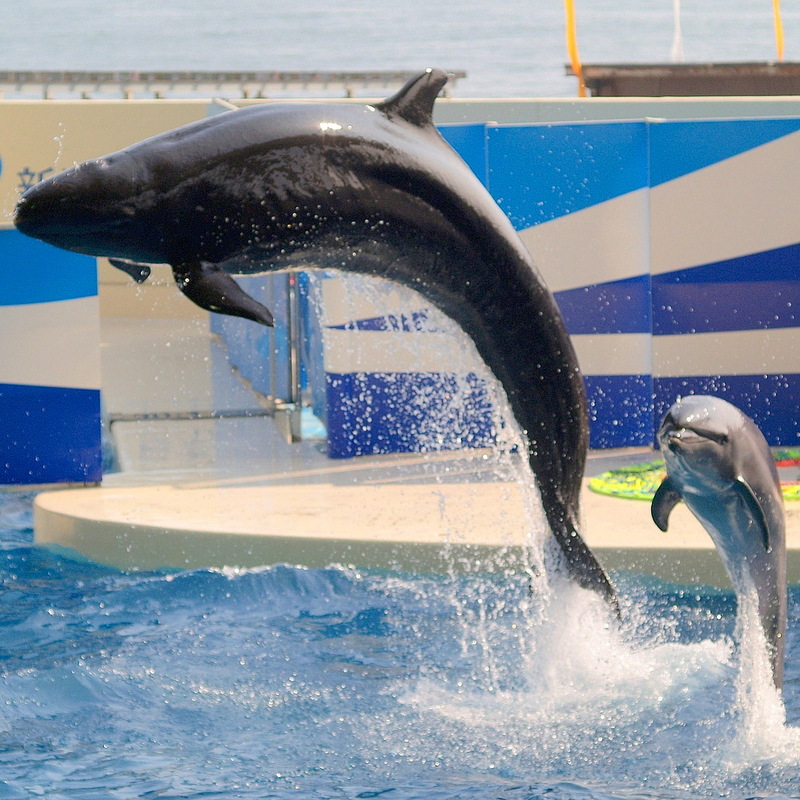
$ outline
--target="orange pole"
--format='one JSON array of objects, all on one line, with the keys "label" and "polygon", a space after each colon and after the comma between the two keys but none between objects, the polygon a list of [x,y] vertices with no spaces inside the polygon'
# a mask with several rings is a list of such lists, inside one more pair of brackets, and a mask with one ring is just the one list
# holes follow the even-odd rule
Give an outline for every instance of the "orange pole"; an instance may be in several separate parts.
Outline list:
[{"label": "orange pole", "polygon": [[780,63],[784,60],[784,37],[780,9],[780,0],[773,0],[773,4],[774,20],[776,40],[777,58]]},{"label": "orange pole", "polygon": [[577,43],[574,3],[573,0],[565,0],[566,22],[566,32],[567,48],[571,67],[579,82],[578,89],[578,93],[579,97],[586,97],[586,88]]}]

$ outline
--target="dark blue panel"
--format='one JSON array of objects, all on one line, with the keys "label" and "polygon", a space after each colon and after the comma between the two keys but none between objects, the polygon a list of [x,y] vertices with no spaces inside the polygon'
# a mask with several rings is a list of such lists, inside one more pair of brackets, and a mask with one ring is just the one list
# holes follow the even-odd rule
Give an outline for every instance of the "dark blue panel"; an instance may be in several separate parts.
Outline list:
[{"label": "dark blue panel", "polygon": [[0,484],[30,484],[64,482],[96,482],[102,479],[102,466],[100,392],[96,390],[0,384]]},{"label": "dark blue panel", "polygon": [[328,374],[327,412],[328,434],[328,456],[336,458],[385,453],[441,450],[490,446],[494,439],[491,402],[484,382],[474,374],[460,377],[435,373],[349,373],[345,374]]},{"label": "dark blue panel", "polygon": [[650,445],[653,439],[652,416],[652,383],[649,375],[584,376],[589,405],[590,425],[590,447],[599,449],[606,448]]},{"label": "dark blue panel", "polygon": [[583,287],[554,293],[570,334],[651,333],[650,275],[643,275],[629,279]]},{"label": "dark blue panel", "polygon": [[22,235],[17,230],[1,230],[0,235],[0,306],[49,302],[97,296],[97,272],[96,259],[59,249]]},{"label": "dark blue panel", "polygon": [[487,165],[486,124],[449,124],[441,126],[439,130],[443,137],[458,153],[485,186],[487,182]]},{"label": "dark blue panel", "polygon": [[785,247],[706,265],[653,276],[653,332],[657,335],[794,327],[800,326],[800,244]]},{"label": "dark blue panel", "polygon": [[655,396],[654,425],[655,430],[669,407],[677,398],[691,394],[708,394],[721,397],[732,403],[753,419],[761,429],[771,446],[797,446],[800,442],[800,415],[798,411],[798,399],[800,395],[800,374],[784,375],[762,375],[653,378]]},{"label": "dark blue panel", "polygon": [[651,172],[650,185],[655,186],[732,157],[779,138],[800,130],[800,118],[664,121],[650,123],[651,158],[650,165]]},{"label": "dark blue panel", "polygon": [[387,331],[398,332],[436,332],[441,330],[430,322],[428,311],[420,311],[397,314],[387,314],[371,318],[350,321],[342,324],[328,327],[333,330]]},{"label": "dark blue panel", "polygon": [[647,129],[643,122],[629,122],[488,127],[487,131],[489,150],[489,187],[493,196],[518,230],[561,217],[648,186]]},{"label": "dark blue panel", "polygon": [[[337,458],[373,454],[491,446],[494,440],[491,403],[483,382],[472,374],[461,380],[451,376],[436,374],[399,373],[328,374],[328,455]],[[590,444],[593,449],[651,444],[653,439],[651,381],[649,376],[589,376],[585,377],[590,409]],[[452,397],[457,393],[459,397],[458,414],[449,412]]]}]

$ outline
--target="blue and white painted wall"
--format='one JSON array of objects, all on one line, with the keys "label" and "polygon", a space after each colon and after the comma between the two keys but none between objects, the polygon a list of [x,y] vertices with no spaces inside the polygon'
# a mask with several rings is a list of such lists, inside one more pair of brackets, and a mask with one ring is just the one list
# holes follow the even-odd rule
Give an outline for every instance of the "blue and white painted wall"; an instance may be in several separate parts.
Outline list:
[{"label": "blue and white painted wall", "polygon": [[[773,444],[800,445],[800,311],[800,117],[738,119],[447,125],[441,128],[513,221],[562,308],[585,374],[591,406],[591,443],[595,448],[651,443],[663,410],[680,394],[705,391],[723,395],[754,417]],[[101,465],[98,305],[95,261],[52,249],[21,237],[10,226],[10,212],[22,186],[62,165],[113,149],[205,112],[171,104],[70,105],[4,103],[0,109],[0,212],[0,342],[0,484],[100,480]],[[330,451],[333,456],[489,443],[494,432],[493,411],[480,372],[418,297],[368,289],[337,277],[301,285],[305,342],[305,392],[328,425]],[[279,398],[286,397],[286,330],[271,335],[246,322],[218,318],[214,323],[229,343],[233,360],[261,391]],[[267,305],[281,311],[286,278],[245,278],[249,291],[260,281]],[[580,114],[610,107],[587,102]]]},{"label": "blue and white painted wall", "polygon": [[204,116],[207,103],[146,104],[119,102],[27,102],[3,101],[0,107],[0,307],[0,484],[82,483],[99,481],[102,476],[100,317],[96,259],[66,252],[26,238],[13,229],[11,221],[14,205],[23,190],[72,163],[112,151],[157,132]]},{"label": "blue and white painted wall", "polygon": [[[581,360],[593,409],[593,445],[648,444],[664,412],[678,395],[709,392],[726,397],[753,417],[773,444],[800,444],[800,314],[800,190],[797,179],[800,156],[800,122],[799,118],[751,120],[645,121],[635,123],[542,126],[544,141],[534,157],[540,208],[539,219],[512,204],[509,210],[561,305]],[[504,187],[493,180],[490,187],[497,197]],[[534,131],[521,129],[512,135],[529,138]],[[575,141],[571,153],[561,142]]]},{"label": "blue and white painted wall", "polygon": [[[773,444],[800,444],[800,180],[800,118],[779,119],[680,121],[648,120],[594,123],[448,126],[442,131],[480,177],[519,231],[562,309],[584,372],[590,402],[592,447],[649,445],[665,409],[681,394],[705,392],[723,395],[753,416]],[[461,361],[456,353],[446,353],[423,323],[418,299],[379,315],[374,306],[342,312],[339,286],[323,303],[323,328],[337,332],[325,350],[329,432],[334,456],[413,449],[418,440],[415,401],[424,394],[435,408],[471,372],[446,367]],[[492,428],[481,383],[476,378],[469,437],[458,431],[439,437],[442,448],[484,443]],[[426,341],[438,355],[437,368],[420,355],[429,345],[415,344],[416,364],[393,358],[385,338],[387,330]]]},{"label": "blue and white painted wall", "polygon": [[0,230],[0,429],[0,484],[31,484],[99,481],[102,475],[99,322],[96,259],[67,253],[27,238],[13,230]]},{"label": "blue and white painted wall", "polygon": [[657,419],[676,395],[705,392],[722,395],[753,417],[773,444],[800,445],[800,142],[800,118],[789,119],[652,123],[650,127],[651,154],[651,263],[653,306],[653,381]]},{"label": "blue and white painted wall", "polygon": [[643,121],[630,122],[488,127],[489,189],[519,232],[558,302],[574,344],[586,382],[590,405],[592,447],[614,447],[652,443],[651,322],[649,251],[648,128]]}]

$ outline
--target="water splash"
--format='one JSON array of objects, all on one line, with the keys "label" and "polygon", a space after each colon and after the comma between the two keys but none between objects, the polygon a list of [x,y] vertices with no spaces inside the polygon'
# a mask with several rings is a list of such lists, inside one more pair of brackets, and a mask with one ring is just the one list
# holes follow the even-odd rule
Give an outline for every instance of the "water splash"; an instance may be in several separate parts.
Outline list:
[{"label": "water splash", "polygon": [[782,693],[774,685],[767,643],[758,612],[758,598],[753,586],[739,594],[736,631],[739,653],[735,689],[734,715],[737,723],[735,735],[724,750],[724,758],[732,770],[752,769],[761,765],[767,765],[771,768],[796,764],[800,745],[800,728],[788,727]]},{"label": "water splash", "polygon": [[[686,638],[685,608],[647,603],[646,593],[623,596],[623,624],[616,620],[601,599],[568,583],[557,571],[559,559],[543,526],[540,500],[524,458],[525,442],[514,424],[501,390],[473,351],[469,366],[485,383],[493,406],[492,427],[496,442],[492,466],[496,477],[516,485],[526,502],[530,530],[518,532],[530,557],[528,575],[504,575],[499,583],[482,577],[477,566],[466,585],[454,567],[447,583],[434,589],[438,603],[445,603],[452,620],[449,633],[460,649],[448,667],[427,667],[416,682],[405,681],[396,689],[400,706],[367,725],[367,735],[421,770],[477,771],[513,779],[530,772],[557,781],[591,778],[602,785],[637,784],[663,794],[734,794],[741,789],[779,785],[798,764],[798,730],[787,726],[783,703],[772,683],[762,634],[746,605],[739,611],[733,636],[722,626],[723,616],[695,608],[697,634]],[[469,386],[463,385],[441,409],[441,417],[429,414],[427,449],[435,450],[457,417]],[[427,329],[451,337],[449,350],[464,352],[473,346],[457,327],[433,308],[423,308]],[[396,288],[356,277],[358,295],[379,310],[390,294],[396,303]],[[387,310],[383,329],[392,331],[404,347],[420,347],[419,338],[396,324],[397,310]]]},{"label": "water splash", "polygon": [[59,163],[63,155],[66,130],[64,123],[60,120],[57,125],[58,131],[57,135],[53,137],[53,140],[57,145],[56,153],[53,162],[53,171],[56,172],[60,171]]}]

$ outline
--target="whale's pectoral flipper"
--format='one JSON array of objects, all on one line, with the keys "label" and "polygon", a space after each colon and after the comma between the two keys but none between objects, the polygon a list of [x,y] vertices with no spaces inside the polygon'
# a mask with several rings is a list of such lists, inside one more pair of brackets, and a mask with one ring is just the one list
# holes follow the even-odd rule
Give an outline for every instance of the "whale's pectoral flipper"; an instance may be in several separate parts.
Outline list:
[{"label": "whale's pectoral flipper", "polygon": [[680,493],[676,490],[669,477],[666,477],[658,488],[653,498],[651,505],[651,515],[653,520],[660,530],[666,532],[668,529],[668,522],[669,516],[672,510],[682,499]]},{"label": "whale's pectoral flipper", "polygon": [[180,290],[189,299],[197,305],[209,311],[246,318],[271,327],[275,324],[270,310],[248,295],[228,273],[220,269],[217,265],[204,262],[195,262],[173,266],[173,274]]},{"label": "whale's pectoral flipper", "polygon": [[760,529],[764,548],[768,553],[771,549],[771,544],[769,534],[769,527],[766,514],[763,507],[757,496],[744,478],[739,476],[736,481],[735,485],[740,495],[750,510],[753,517]]},{"label": "whale's pectoral flipper", "polygon": [[116,268],[126,273],[138,284],[144,283],[151,274],[151,264],[143,263],[117,258],[109,258],[109,263]]}]

